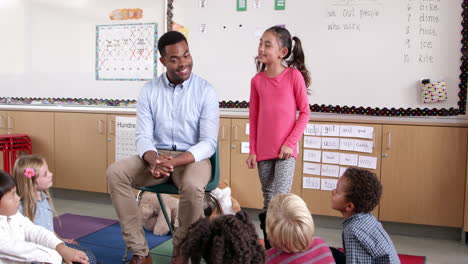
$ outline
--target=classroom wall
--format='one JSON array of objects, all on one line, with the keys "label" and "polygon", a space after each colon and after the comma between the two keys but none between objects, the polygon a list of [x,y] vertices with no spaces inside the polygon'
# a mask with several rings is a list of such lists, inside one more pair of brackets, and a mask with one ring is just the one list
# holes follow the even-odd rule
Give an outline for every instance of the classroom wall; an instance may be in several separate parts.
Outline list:
[{"label": "classroom wall", "polygon": [[[198,0],[174,0],[174,21],[188,28],[190,45],[194,59],[194,70],[212,83],[216,88],[222,100],[249,100],[250,80],[255,73],[254,59],[262,32],[272,25],[284,25],[291,33],[302,40],[306,62],[312,78],[310,104],[318,104],[348,106],[412,108],[457,108],[458,100],[461,50],[461,27],[462,0],[318,0],[308,1],[304,0],[286,1],[286,10],[275,10],[273,0],[258,0],[246,1],[246,11],[236,11],[236,1],[207,1],[206,7],[201,7]],[[429,104],[422,103],[419,82],[423,78],[429,78],[433,81],[447,81],[448,101]]]},{"label": "classroom wall", "polygon": [[[249,100],[250,78],[256,73],[253,62],[259,38],[264,29],[275,24],[286,24],[293,34],[302,38],[307,51],[306,58],[312,77],[310,103],[354,106],[443,108],[457,107],[460,57],[461,0],[444,0],[418,1],[403,0],[387,1],[380,0],[346,1],[339,0],[287,1],[286,11],[273,11],[273,0],[247,1],[249,9],[245,12],[236,12],[235,1],[207,1],[207,8],[201,9],[197,0],[174,0],[174,20],[189,28],[189,42],[194,59],[194,71],[213,84],[220,100]],[[158,23],[159,36],[165,31],[164,25],[166,1],[162,0],[66,0],[1,0],[0,5],[0,97],[57,97],[118,99],[136,99],[144,81],[95,81],[96,25],[131,23]],[[441,21],[432,25],[439,36],[431,38],[435,46],[430,50],[438,60],[436,64],[409,63],[401,67],[405,36],[404,10],[408,3],[413,3],[413,18],[421,15],[418,4],[439,3],[439,10],[433,14],[438,15]],[[421,104],[417,81],[423,77],[448,81],[449,97],[447,102],[432,104]],[[332,5],[340,2],[347,3],[368,2],[380,12],[378,16],[361,21],[356,18],[350,19],[343,17],[342,8]],[[144,12],[141,20],[113,21],[109,19],[109,13],[116,8],[141,8]],[[359,32],[329,30],[328,26],[334,23],[345,23],[356,20],[363,29]],[[421,49],[410,49],[410,55],[416,58]],[[201,22],[207,25],[206,33],[200,33]],[[412,39],[415,43],[424,38],[416,34]],[[410,25],[414,31],[419,25],[414,20]],[[165,70],[158,62],[158,75]],[[261,7],[253,8],[254,2],[261,2]],[[333,10],[337,17],[330,15]]]},{"label": "classroom wall", "polygon": [[[0,3],[0,35],[2,36],[0,44],[0,81],[1,97],[54,97],[124,99],[135,99],[145,81],[95,81],[96,25],[109,24],[140,23],[158,22],[158,31],[164,31],[164,20],[165,0],[142,0],[136,1],[124,0],[3,0]],[[112,10],[121,8],[143,8],[143,18],[138,20],[129,20],[113,21],[108,17]],[[159,67],[159,73],[163,70]]]}]

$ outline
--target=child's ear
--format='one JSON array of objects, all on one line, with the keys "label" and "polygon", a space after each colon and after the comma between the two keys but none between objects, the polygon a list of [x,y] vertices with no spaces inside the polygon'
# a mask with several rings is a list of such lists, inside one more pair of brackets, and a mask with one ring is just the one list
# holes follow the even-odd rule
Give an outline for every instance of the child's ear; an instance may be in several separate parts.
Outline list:
[{"label": "child's ear", "polygon": [[347,202],[347,204],[345,208],[345,211],[348,212],[354,212],[355,207],[354,203],[350,202]]},{"label": "child's ear", "polygon": [[280,49],[282,50],[280,51],[282,59],[286,59],[285,58],[288,53],[288,48],[284,48],[286,47]]}]

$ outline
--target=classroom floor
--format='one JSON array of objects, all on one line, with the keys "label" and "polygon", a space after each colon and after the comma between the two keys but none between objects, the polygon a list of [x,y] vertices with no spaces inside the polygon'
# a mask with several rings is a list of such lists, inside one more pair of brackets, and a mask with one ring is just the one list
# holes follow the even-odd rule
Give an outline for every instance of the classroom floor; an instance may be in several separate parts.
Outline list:
[{"label": "classroom floor", "polygon": [[[468,263],[468,245],[461,242],[463,234],[461,229],[393,223],[384,223],[384,227],[389,233],[399,254],[405,254],[426,256],[426,264],[434,264],[445,263],[455,264]],[[95,193],[58,189],[53,189],[52,192],[57,213],[59,214],[68,213],[92,216],[113,219],[118,219],[112,206],[109,195],[100,193]],[[341,247],[341,219],[334,217],[314,216],[316,228],[316,234],[324,239],[332,246]],[[247,209],[256,226],[259,237],[263,236],[260,229],[258,228],[259,224],[257,217],[259,210]]]}]

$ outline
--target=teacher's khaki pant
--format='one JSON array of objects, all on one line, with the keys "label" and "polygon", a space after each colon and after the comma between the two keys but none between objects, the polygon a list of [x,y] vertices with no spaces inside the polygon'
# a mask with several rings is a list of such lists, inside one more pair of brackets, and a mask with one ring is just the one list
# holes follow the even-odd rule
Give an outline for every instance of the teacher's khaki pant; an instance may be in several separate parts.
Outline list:
[{"label": "teacher's khaki pant", "polygon": [[[107,171],[109,191],[113,205],[119,218],[123,236],[127,247],[135,255],[145,256],[149,254],[149,250],[142,226],[141,218],[136,201],[133,187],[139,187],[150,186],[162,183],[167,182],[169,178],[156,179],[152,177],[149,167],[139,156],[135,155],[126,159],[118,161],[111,165]],[[179,227],[175,233],[173,240],[174,248],[174,255],[179,255],[178,251],[181,243],[186,236],[190,225],[202,217],[204,217],[203,208],[203,203],[205,188],[211,177],[211,162],[207,159],[199,162],[188,164],[184,166],[176,167],[170,177],[179,190],[180,197],[179,204]],[[174,151],[158,150],[161,153],[175,157],[184,152]]]}]

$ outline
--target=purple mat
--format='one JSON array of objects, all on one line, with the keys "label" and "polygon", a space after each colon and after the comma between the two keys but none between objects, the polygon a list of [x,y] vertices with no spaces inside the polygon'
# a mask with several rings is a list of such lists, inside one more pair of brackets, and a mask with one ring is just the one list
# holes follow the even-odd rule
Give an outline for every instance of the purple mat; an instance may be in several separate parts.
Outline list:
[{"label": "purple mat", "polygon": [[54,227],[55,231],[60,237],[68,239],[77,239],[87,235],[114,224],[119,222],[117,220],[113,220],[89,216],[84,216],[72,214],[64,214],[59,216],[61,224],[60,226],[58,219],[54,217]]}]

